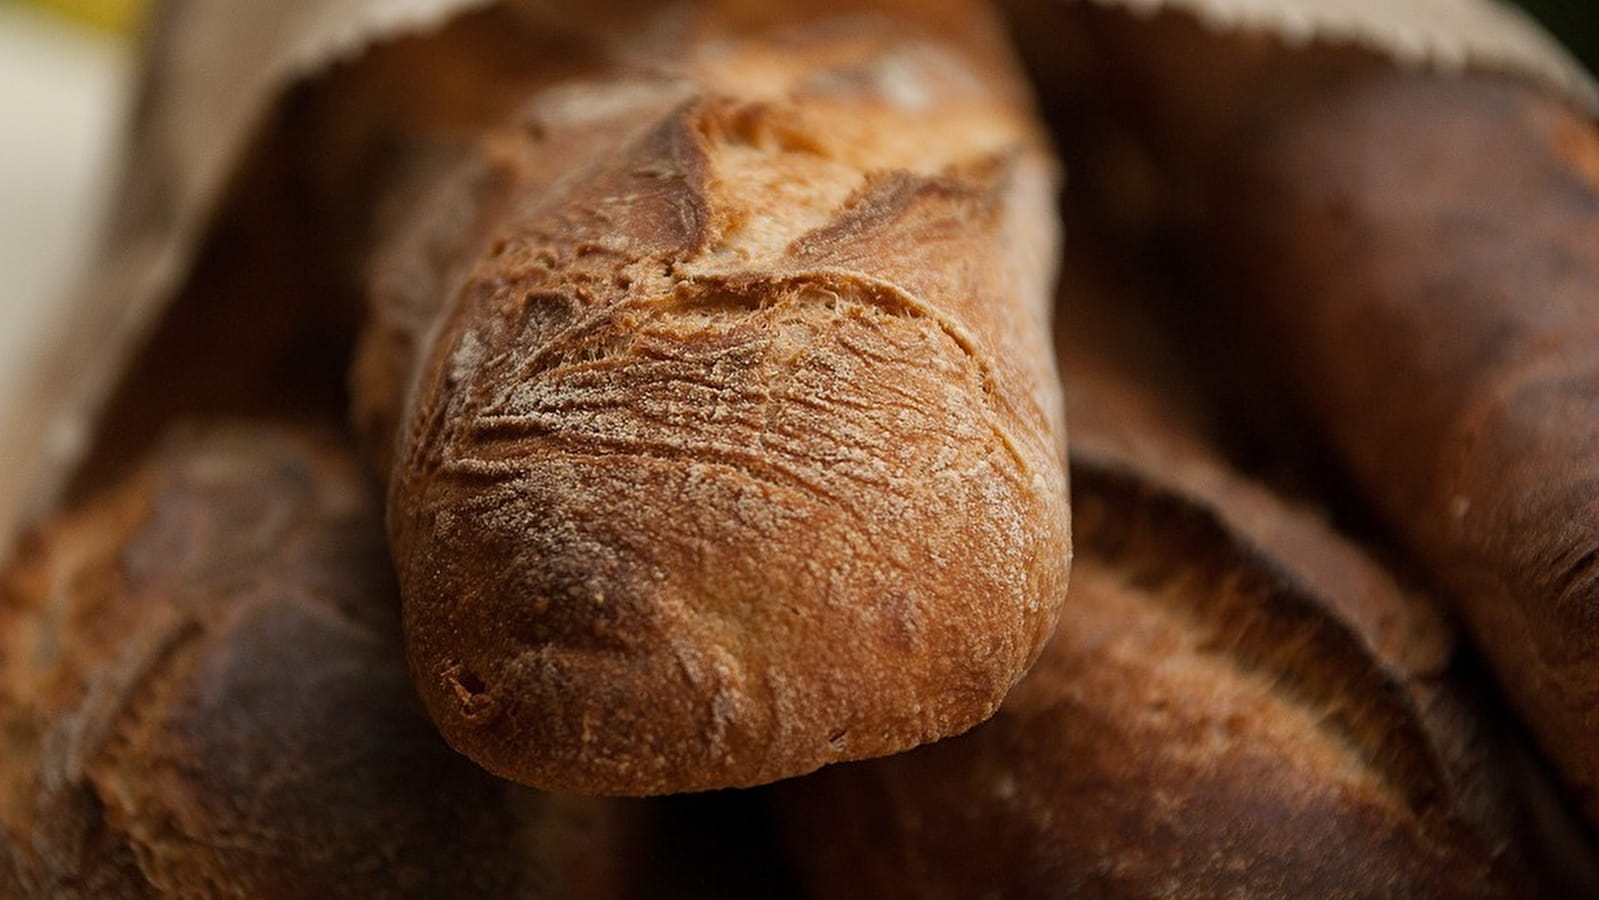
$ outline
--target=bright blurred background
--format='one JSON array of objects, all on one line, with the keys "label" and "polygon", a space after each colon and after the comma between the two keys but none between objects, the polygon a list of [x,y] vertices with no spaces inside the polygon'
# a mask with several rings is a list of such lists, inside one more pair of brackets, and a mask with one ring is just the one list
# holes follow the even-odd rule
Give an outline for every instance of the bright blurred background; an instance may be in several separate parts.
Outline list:
[{"label": "bright blurred background", "polygon": [[135,26],[149,5],[149,0],[34,0],[29,5],[54,12],[71,20],[112,33],[127,33]]},{"label": "bright blurred background", "polygon": [[91,224],[106,193],[107,170],[131,80],[132,34],[146,5],[138,0],[51,0],[34,3],[0,0],[0,384],[20,365],[32,311],[69,289],[85,254]]}]

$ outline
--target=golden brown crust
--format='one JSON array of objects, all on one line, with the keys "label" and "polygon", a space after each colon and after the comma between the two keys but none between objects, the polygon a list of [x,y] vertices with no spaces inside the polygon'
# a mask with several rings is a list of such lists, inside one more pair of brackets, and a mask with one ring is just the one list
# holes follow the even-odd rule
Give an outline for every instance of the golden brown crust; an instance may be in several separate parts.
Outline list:
[{"label": "golden brown crust", "polygon": [[1054,641],[994,718],[971,733],[887,760],[836,767],[781,788],[791,814],[794,854],[806,865],[815,897],[1501,896],[1525,877],[1499,843],[1458,819],[1455,798],[1402,684],[1372,659],[1364,642],[1202,506],[1125,473],[1079,466],[1072,472],[1078,526],[1073,588]]},{"label": "golden brown crust", "polygon": [[[625,814],[596,800],[548,797],[498,783],[452,753],[437,737],[412,695],[400,655],[399,630],[379,524],[360,475],[345,454],[323,439],[257,425],[190,433],[169,441],[131,480],[32,539],[0,581],[0,729],[7,751],[0,772],[0,840],[17,886],[5,896],[46,898],[243,897],[520,897],[616,895]],[[597,857],[607,867],[576,878]]]},{"label": "golden brown crust", "polygon": [[[625,62],[538,93],[515,124],[483,139],[481,153],[431,194],[441,209],[478,196],[476,213],[433,217],[425,203],[392,238],[376,265],[374,328],[364,341],[355,392],[370,434],[395,433],[389,521],[404,596],[408,652],[423,699],[448,740],[494,772],[537,786],[609,793],[654,793],[768,782],[838,760],[886,754],[966,729],[989,714],[1043,644],[1065,585],[1067,533],[1060,416],[1046,342],[1047,288],[1054,253],[1053,170],[984,11],[961,3],[927,5],[914,13],[859,2],[835,19],[772,5],[705,3],[678,8],[609,51]],[[434,270],[430,297],[387,273],[442,241],[467,255]],[[438,230],[438,218],[470,222],[468,247]],[[396,391],[421,366],[408,402]]]},{"label": "golden brown crust", "polygon": [[[777,789],[787,811],[792,851],[808,871],[813,895],[831,897],[1512,896],[1544,879],[1543,890],[1570,890],[1586,876],[1554,844],[1578,834],[1545,795],[1523,797],[1524,785],[1540,785],[1498,736],[1492,710],[1469,692],[1454,658],[1454,635],[1435,612],[1309,511],[1290,505],[1226,467],[1201,436],[1208,412],[1187,384],[1167,337],[1140,316],[1150,279],[1098,265],[1087,252],[1067,264],[1056,336],[1073,434],[1073,494],[1077,556],[1071,593],[1052,644],[995,717],[972,732],[895,758],[833,768]],[[1535,817],[1546,814],[1553,839],[1531,835]]]}]

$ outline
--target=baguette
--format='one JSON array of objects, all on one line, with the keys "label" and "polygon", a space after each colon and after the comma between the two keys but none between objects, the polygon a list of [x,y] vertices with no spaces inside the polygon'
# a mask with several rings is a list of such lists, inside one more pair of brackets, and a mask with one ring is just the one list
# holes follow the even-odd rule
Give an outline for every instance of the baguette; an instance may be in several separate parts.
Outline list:
[{"label": "baguette", "polygon": [[630,860],[644,842],[639,809],[617,801],[544,795],[496,781],[450,751],[436,735],[412,693],[402,661],[398,617],[379,522],[354,462],[323,438],[259,425],[192,431],[167,441],[130,479],[30,538],[0,580],[0,887],[7,898],[505,898],[622,896]]},{"label": "baguette", "polygon": [[1281,384],[1312,429],[1324,437],[1368,504],[1426,567],[1442,594],[1453,599],[1501,684],[1595,822],[1599,822],[1599,477],[1599,133],[1592,120],[1540,89],[1487,73],[1405,73],[1356,52],[1327,50],[1305,54],[1260,35],[1220,37],[1182,20],[1147,26],[1084,11],[1106,61],[1100,73],[1141,99],[1120,120],[1141,134],[1187,208],[1170,210],[1216,299],[1207,312]]},{"label": "baguette", "polygon": [[567,47],[561,72],[446,174],[432,174],[382,225],[370,265],[371,318],[354,371],[355,415],[389,485],[388,525],[402,589],[408,654],[422,698],[447,741],[494,773],[540,788],[643,795],[754,784],[807,772],[829,762],[888,754],[968,728],[989,715],[1036,655],[1054,624],[1069,560],[1061,413],[1047,345],[1048,288],[1055,256],[1054,170],[995,22],[980,3],[756,4],[706,1],[638,12],[620,29],[613,5],[553,14]]},{"label": "baguette", "polygon": [[1450,630],[1438,614],[1304,508],[1285,503],[1227,468],[1195,430],[1208,416],[1160,385],[1160,372],[1172,372],[1170,348],[1136,343],[1154,332],[1127,320],[1130,293],[1087,281],[1081,265],[1068,267],[1059,348],[1073,433],[1073,498],[1077,528],[1073,585],[1059,629],[1044,655],[992,720],[966,735],[889,759],[836,767],[778,788],[793,852],[817,897],[1373,897],[1480,897],[1581,894],[1593,889],[1591,852],[1527,761],[1501,740],[1490,709],[1469,691]]}]

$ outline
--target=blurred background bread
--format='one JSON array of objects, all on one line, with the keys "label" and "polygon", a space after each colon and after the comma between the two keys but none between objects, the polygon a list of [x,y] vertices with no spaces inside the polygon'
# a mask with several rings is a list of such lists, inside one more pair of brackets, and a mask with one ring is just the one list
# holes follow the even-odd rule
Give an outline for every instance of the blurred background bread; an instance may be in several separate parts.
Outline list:
[{"label": "blurred background bread", "polygon": [[1120,130],[1149,162],[1156,228],[1196,289],[1182,317],[1210,351],[1204,367],[1229,386],[1227,401],[1252,422],[1257,444],[1315,471],[1341,508],[1418,560],[1434,590],[1459,612],[1502,686],[1593,819],[1598,822],[1599,622],[1599,213],[1599,131],[1590,112],[1551,92],[1495,72],[1401,73],[1377,56],[1346,47],[1290,48],[1268,34],[1219,35],[1180,15],[1151,22],[1081,6],[1051,8],[1032,25],[1077,35],[1096,50],[1072,55],[1037,46],[1039,60],[1076,60],[1073,77],[1048,79],[1053,103],[1066,121]]},{"label": "blurred background bread", "polygon": [[580,897],[621,897],[644,842],[644,809],[614,801],[544,795],[497,781],[447,749],[414,698],[402,660],[395,590],[368,486],[349,456],[329,437],[257,425],[192,429],[171,438],[131,479],[31,536],[0,581],[0,724],[6,748],[0,771],[0,836],[10,848],[19,897]]},{"label": "blurred background bread", "polygon": [[1478,896],[1582,896],[1597,885],[1587,837],[1484,687],[1446,619],[1308,508],[1236,473],[1204,437],[1215,417],[1156,317],[1162,267],[1150,257],[1133,267],[1079,227],[1063,281],[1057,336],[1074,443],[1072,478],[1077,541],[1072,592],[1052,644],[993,719],[963,736],[885,760],[839,766],[775,788],[793,855],[817,897]]}]

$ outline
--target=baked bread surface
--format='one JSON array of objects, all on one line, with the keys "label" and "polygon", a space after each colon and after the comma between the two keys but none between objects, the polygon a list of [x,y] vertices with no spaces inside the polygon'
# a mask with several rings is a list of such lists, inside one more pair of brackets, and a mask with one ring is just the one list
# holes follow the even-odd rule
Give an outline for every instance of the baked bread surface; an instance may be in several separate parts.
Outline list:
[{"label": "baked bread surface", "polygon": [[0,579],[0,729],[6,751],[0,769],[0,887],[7,898],[522,898],[619,896],[636,809],[596,798],[549,796],[495,780],[451,751],[438,737],[415,698],[402,660],[396,595],[370,490],[351,456],[326,436],[254,423],[189,429],[166,440],[127,480],[31,536]]},{"label": "baked bread surface", "polygon": [[1063,430],[1047,341],[1048,292],[1057,240],[1052,203],[1056,174],[987,9],[963,3],[791,5],[702,3],[674,6],[620,38],[592,38],[609,67],[544,88],[394,228],[374,264],[373,315],[354,383],[364,431],[392,447],[388,521],[403,594],[408,652],[421,694],[447,740],[493,772],[538,787],[639,795],[754,784],[805,772],[832,761],[888,754],[966,729],[990,714],[1048,637],[1065,587],[1069,522],[1063,485]]},{"label": "baked bread surface", "polygon": [[1076,550],[1073,583],[1059,627],[1039,661],[991,719],[968,733],[891,758],[839,766],[774,787],[793,854],[816,897],[1470,897],[1587,895],[1595,887],[1591,847],[1477,682],[1446,619],[1317,514],[1231,469],[1206,436],[1216,416],[1184,373],[1172,337],[1148,317],[1159,267],[1105,263],[1116,256],[1075,229],[1062,290],[1057,342],[1073,437],[1072,471]]}]

